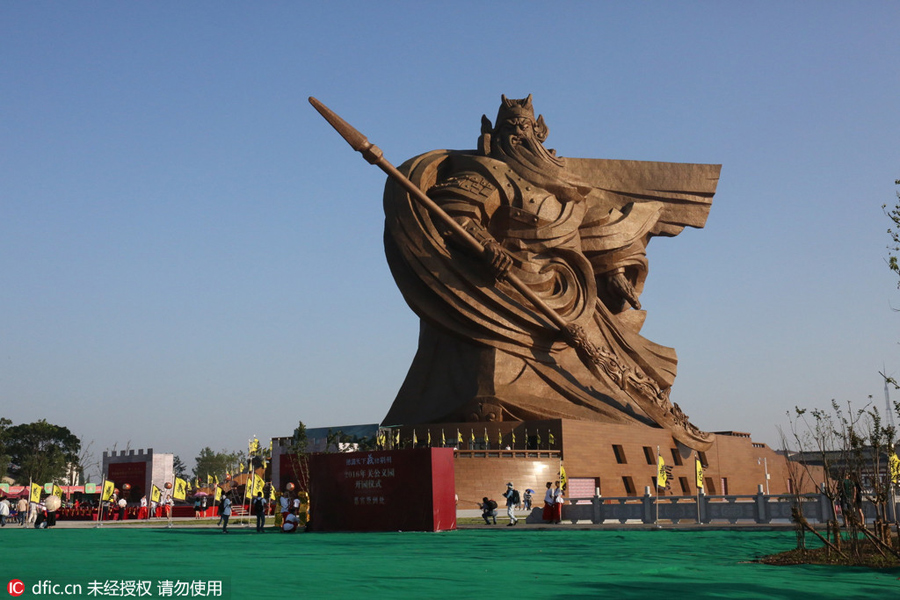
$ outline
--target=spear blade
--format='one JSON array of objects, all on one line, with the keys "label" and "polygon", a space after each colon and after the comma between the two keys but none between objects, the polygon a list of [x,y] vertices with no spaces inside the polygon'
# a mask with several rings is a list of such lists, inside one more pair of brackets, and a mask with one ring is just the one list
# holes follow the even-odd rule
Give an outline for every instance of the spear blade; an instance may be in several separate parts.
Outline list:
[{"label": "spear blade", "polygon": [[376,164],[381,158],[383,154],[379,148],[368,141],[365,136],[322,103],[314,97],[310,96],[308,99],[310,103],[325,119],[348,143],[355,151],[361,152],[366,159],[371,164]]}]

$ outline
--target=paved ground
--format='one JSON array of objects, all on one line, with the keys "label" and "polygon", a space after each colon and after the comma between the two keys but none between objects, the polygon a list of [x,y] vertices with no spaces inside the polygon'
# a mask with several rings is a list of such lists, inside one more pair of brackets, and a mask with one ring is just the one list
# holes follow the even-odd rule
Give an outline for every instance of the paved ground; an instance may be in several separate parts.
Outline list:
[{"label": "paved ground", "polygon": [[[792,523],[764,524],[760,525],[752,522],[734,524],[726,523],[698,524],[685,522],[681,523],[661,522],[656,525],[637,522],[593,524],[587,521],[580,521],[576,523],[565,521],[559,524],[551,524],[540,522],[526,523],[524,516],[520,517],[517,525],[510,527],[505,513],[497,518],[497,524],[485,525],[481,519],[479,511],[462,510],[457,512],[458,529],[510,530],[515,529],[542,530],[564,529],[605,530],[652,530],[656,529],[677,530],[755,530],[760,531],[793,529]],[[191,517],[171,518],[171,522],[163,518],[145,520],[105,521],[99,527],[105,529],[138,528],[217,528],[217,518],[197,519]],[[58,520],[56,527],[62,529],[70,529],[79,528],[88,529],[99,528],[96,521],[74,521]],[[233,517],[229,523],[229,529],[255,528],[255,517]],[[274,517],[267,517],[266,527],[271,528],[274,524]],[[6,524],[11,528],[19,528],[17,524]]]}]

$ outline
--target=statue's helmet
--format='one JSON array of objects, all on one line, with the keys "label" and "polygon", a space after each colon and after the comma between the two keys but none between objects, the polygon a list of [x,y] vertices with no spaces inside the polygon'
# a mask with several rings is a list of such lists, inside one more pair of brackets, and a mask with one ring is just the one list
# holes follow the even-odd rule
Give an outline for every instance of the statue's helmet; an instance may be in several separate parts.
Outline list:
[{"label": "statue's helmet", "polygon": [[535,120],[532,102],[532,96],[530,93],[526,99],[508,99],[505,95],[501,95],[501,102],[495,123],[495,127],[499,127],[502,123],[516,119],[523,118],[528,118],[533,124]]}]

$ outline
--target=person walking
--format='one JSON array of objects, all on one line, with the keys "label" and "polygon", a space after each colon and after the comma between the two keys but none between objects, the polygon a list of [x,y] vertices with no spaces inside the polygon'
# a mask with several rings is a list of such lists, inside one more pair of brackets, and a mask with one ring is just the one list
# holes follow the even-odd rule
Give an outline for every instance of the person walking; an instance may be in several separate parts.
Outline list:
[{"label": "person walking", "polygon": [[0,527],[5,527],[7,519],[10,515],[11,506],[9,502],[5,496],[0,501]]},{"label": "person walking", "polygon": [[555,488],[553,491],[553,507],[554,523],[558,524],[561,523],[562,515],[562,506],[564,502],[563,491],[560,486],[560,481],[555,481]]},{"label": "person walking", "polygon": [[28,501],[23,497],[18,500],[16,507],[17,513],[17,519],[20,526],[25,526],[29,505]]},{"label": "person walking", "polygon": [[506,498],[507,512],[509,520],[508,526],[512,526],[516,525],[518,520],[514,513],[515,509],[520,505],[520,495],[517,489],[515,490],[512,482],[508,482],[506,491],[502,495]]},{"label": "person walking", "polygon": [[287,491],[283,492],[279,499],[280,510],[282,519],[282,522],[284,522],[291,510],[291,501],[290,492],[286,490]]},{"label": "person walking", "polygon": [[222,500],[222,507],[220,515],[223,524],[222,529],[222,533],[227,533],[228,522],[230,517],[232,513],[232,502],[229,493],[224,496]]},{"label": "person walking", "polygon": [[535,491],[530,488],[527,488],[523,496],[523,507],[525,510],[530,512],[532,508],[532,495]]},{"label": "person walking", "polygon": [[263,488],[263,495],[266,505],[266,515],[272,514],[271,505],[271,501],[274,497],[273,492],[274,489],[271,481],[267,481]]},{"label": "person walking", "polygon": [[266,502],[263,496],[262,492],[258,492],[256,497],[253,502],[253,507],[256,517],[256,531],[260,533],[264,532],[265,519],[266,515]]}]

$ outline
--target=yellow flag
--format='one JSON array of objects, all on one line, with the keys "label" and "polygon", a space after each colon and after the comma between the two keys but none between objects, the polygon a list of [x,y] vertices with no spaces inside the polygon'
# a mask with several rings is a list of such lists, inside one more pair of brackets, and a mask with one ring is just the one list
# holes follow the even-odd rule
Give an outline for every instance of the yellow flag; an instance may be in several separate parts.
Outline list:
[{"label": "yellow flag", "polygon": [[463,438],[461,433],[459,429],[457,429],[457,441],[460,446],[463,444]]},{"label": "yellow flag", "polygon": [[259,451],[260,443],[257,438],[253,438],[249,443],[249,454],[252,455]]},{"label": "yellow flag", "polygon": [[658,464],[657,487],[659,489],[666,489],[667,473],[665,467],[665,462],[662,456],[658,454]]},{"label": "yellow flag", "polygon": [[516,442],[515,431],[514,429],[511,433],[511,437],[513,446],[514,446]]},{"label": "yellow flag", "polygon": [[56,496],[61,499],[63,495],[63,493],[62,489],[58,485],[54,483],[52,487],[52,495]]},{"label": "yellow flag", "polygon": [[427,432],[427,444],[430,448],[432,442],[430,429],[428,429]]},{"label": "yellow flag", "polygon": [[417,438],[416,433],[414,428],[412,438],[412,442],[413,446],[416,446],[417,444]]},{"label": "yellow flag", "polygon": [[549,444],[551,445],[555,445],[555,440],[554,436],[552,432],[548,432],[549,438]]},{"label": "yellow flag", "polygon": [[39,503],[41,498],[41,493],[43,488],[39,484],[31,483],[30,488],[30,492],[29,501],[35,503]]},{"label": "yellow flag", "polygon": [[539,430],[537,433],[537,447],[539,450],[542,443],[541,438]]},{"label": "yellow flag", "polygon": [[221,486],[216,488],[215,496],[214,498],[216,503],[217,503],[221,500],[222,494],[222,490]]},{"label": "yellow flag", "polygon": [[501,431],[498,431],[498,446],[500,446],[502,447],[503,442],[502,433]]},{"label": "yellow flag", "polygon": [[486,427],[484,430],[484,442],[486,445],[489,444],[489,441],[487,429]]},{"label": "yellow flag", "polygon": [[443,428],[441,431],[441,446],[444,447],[446,446],[446,439],[445,434]]},{"label": "yellow flag", "polygon": [[152,503],[159,503],[161,499],[161,492],[160,488],[153,483],[151,490],[151,494],[150,499]]},{"label": "yellow flag", "polygon": [[700,490],[704,489],[704,485],[703,476],[704,478],[703,466],[699,458],[700,457],[695,457],[695,475],[696,487]]},{"label": "yellow flag", "polygon": [[103,486],[101,497],[101,501],[109,501],[112,497],[114,493],[115,488],[115,484],[111,481],[105,479]]},{"label": "yellow flag", "polygon": [[894,484],[900,483],[900,456],[899,458],[895,451],[889,458],[889,468],[891,476],[891,480]]},{"label": "yellow flag", "polygon": [[264,485],[262,478],[255,474],[254,474],[252,478],[251,497],[256,498],[258,494],[262,494]]},{"label": "yellow flag", "polygon": [[187,482],[183,479],[176,477],[174,487],[173,494],[173,498],[177,500],[185,500],[186,494]]},{"label": "yellow flag", "polygon": [[216,475],[214,475],[214,485],[218,486],[219,484],[218,476]]},{"label": "yellow flag", "polygon": [[475,443],[475,439],[474,430],[475,429],[471,430],[471,443],[473,444]]}]

